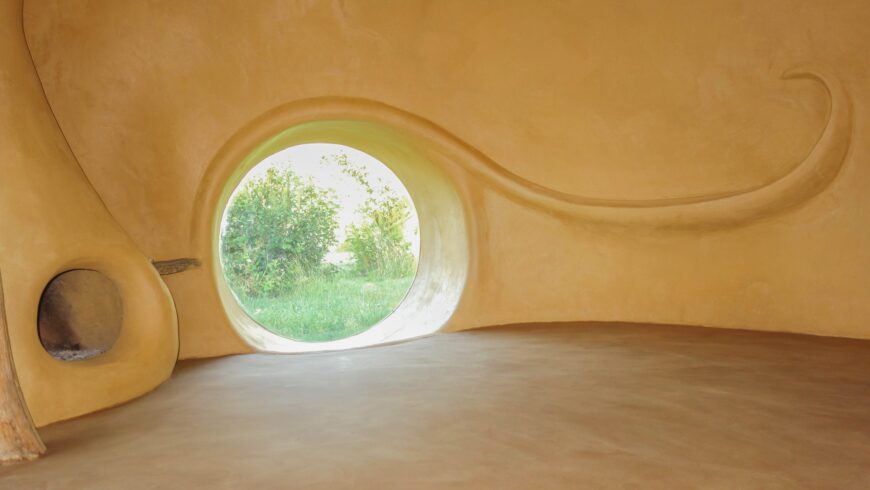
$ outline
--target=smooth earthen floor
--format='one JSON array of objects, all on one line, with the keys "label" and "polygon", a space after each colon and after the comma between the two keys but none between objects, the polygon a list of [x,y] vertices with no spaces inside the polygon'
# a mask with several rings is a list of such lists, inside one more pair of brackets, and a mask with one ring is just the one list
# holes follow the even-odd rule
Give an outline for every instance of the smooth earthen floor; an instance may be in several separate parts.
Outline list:
[{"label": "smooth earthen floor", "polygon": [[870,488],[870,342],[792,335],[681,327],[588,324],[510,327],[436,336],[393,346],[303,356],[251,355],[181,363],[175,375],[154,393],[123,406],[40,430],[51,452],[38,462],[0,468],[0,489],[116,489],[439,488],[620,488],[641,489]]}]

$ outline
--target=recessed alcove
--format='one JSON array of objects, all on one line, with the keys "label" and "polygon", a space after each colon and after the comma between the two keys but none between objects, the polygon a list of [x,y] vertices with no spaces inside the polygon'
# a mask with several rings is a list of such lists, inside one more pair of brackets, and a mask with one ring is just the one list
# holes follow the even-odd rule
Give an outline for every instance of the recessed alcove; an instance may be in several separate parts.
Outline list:
[{"label": "recessed alcove", "polygon": [[115,283],[105,275],[94,270],[76,269],[59,274],[48,283],[40,299],[37,323],[40,342],[47,352],[57,359],[66,361],[81,360],[98,356],[110,350],[120,336],[123,319],[123,307],[120,293]]}]

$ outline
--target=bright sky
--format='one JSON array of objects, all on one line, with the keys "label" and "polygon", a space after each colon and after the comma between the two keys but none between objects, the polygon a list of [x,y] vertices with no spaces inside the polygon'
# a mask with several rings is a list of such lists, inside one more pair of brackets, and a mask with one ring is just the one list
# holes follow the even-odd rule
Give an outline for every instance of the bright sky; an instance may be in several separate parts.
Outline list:
[{"label": "bright sky", "polygon": [[[387,186],[395,193],[405,198],[410,204],[411,215],[405,227],[405,237],[411,244],[412,252],[419,257],[419,245],[418,218],[412,200],[399,179],[382,163],[368,154],[350,147],[334,144],[317,143],[298,145],[273,154],[262,161],[246,174],[236,189],[241,189],[248,181],[264,176],[268,168],[289,169],[304,179],[311,178],[318,187],[335,190],[340,206],[337,215],[339,226],[337,233],[338,245],[344,241],[346,227],[353,223],[357,223],[363,218],[356,211],[364,202],[367,197],[365,190],[356,180],[342,172],[339,166],[329,161],[322,161],[323,157],[343,153],[347,155],[348,161],[358,168],[364,169],[368,172],[370,185],[377,190]],[[344,253],[335,251],[336,245],[325,258],[326,262],[337,262],[349,259]]]}]

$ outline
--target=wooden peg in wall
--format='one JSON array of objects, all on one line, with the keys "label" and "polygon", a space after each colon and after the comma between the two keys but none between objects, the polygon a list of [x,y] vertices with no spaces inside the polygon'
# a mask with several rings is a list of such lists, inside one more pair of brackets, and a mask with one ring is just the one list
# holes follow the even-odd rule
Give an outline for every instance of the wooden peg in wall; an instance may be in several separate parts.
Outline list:
[{"label": "wooden peg in wall", "polygon": [[152,261],[153,265],[160,275],[168,275],[183,272],[190,269],[199,267],[201,263],[198,259],[192,258],[179,258],[181,259],[176,259],[160,261]]}]

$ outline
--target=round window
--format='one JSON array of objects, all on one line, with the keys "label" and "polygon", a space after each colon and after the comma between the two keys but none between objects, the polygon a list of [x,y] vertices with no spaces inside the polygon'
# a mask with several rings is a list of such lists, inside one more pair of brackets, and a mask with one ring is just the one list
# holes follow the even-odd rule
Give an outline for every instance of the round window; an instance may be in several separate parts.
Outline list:
[{"label": "round window", "polygon": [[38,313],[38,335],[43,346],[53,357],[63,360],[78,360],[97,356],[109,350],[119,337],[123,320],[123,310],[121,296],[114,282],[100,272],[89,270],[70,270],[57,276],[49,282],[40,299]]},{"label": "round window", "polygon": [[265,158],[248,172],[233,192],[223,213],[220,231],[220,258],[226,283],[245,312],[261,326],[283,337],[302,342],[328,342],[353,336],[369,329],[391,314],[406,296],[416,276],[420,245],[418,219],[412,200],[400,180],[382,163],[364,152],[345,146],[333,144],[304,144],[291,147]]}]

